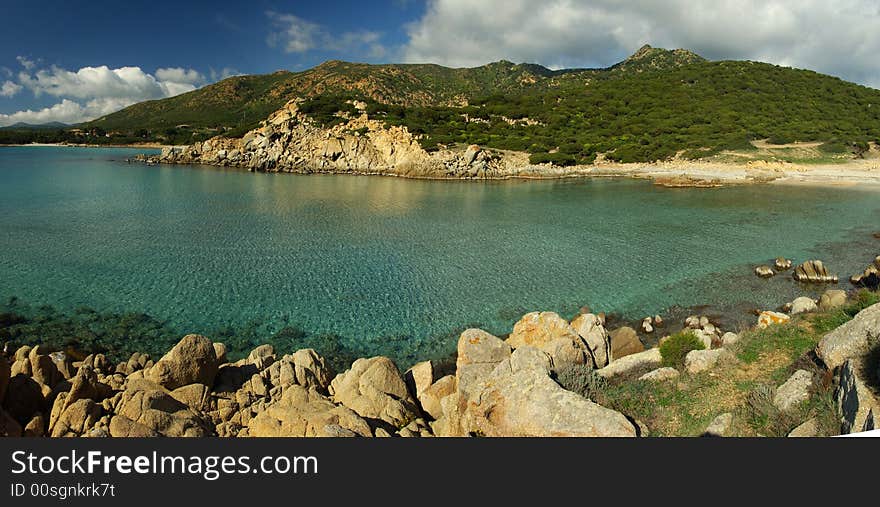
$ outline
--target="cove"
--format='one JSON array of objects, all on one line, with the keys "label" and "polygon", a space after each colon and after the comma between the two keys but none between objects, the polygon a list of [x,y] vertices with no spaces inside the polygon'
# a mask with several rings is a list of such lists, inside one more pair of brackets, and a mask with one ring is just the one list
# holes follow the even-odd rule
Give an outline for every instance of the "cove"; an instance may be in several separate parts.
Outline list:
[{"label": "cove", "polygon": [[[880,192],[870,189],[759,185],[709,189],[665,189],[645,181],[600,179],[477,182],[412,180],[368,176],[261,174],[197,166],[148,166],[124,161],[145,150],[50,147],[0,148],[0,297],[72,312],[83,305],[99,311],[146,313],[179,333],[223,334],[229,350],[238,355],[276,335],[286,354],[301,345],[335,343],[355,355],[387,355],[404,366],[417,359],[446,356],[454,350],[456,336],[465,327],[479,327],[503,336],[525,312],[546,309],[570,318],[583,305],[633,320],[677,307],[705,306],[750,320],[749,307],[775,308],[795,297],[825,289],[794,284],[787,275],[764,281],[752,275],[752,268],[780,255],[799,261],[821,257],[844,281],[880,253],[880,243],[869,234],[880,228]],[[148,338],[134,336],[139,350],[152,351]]]}]

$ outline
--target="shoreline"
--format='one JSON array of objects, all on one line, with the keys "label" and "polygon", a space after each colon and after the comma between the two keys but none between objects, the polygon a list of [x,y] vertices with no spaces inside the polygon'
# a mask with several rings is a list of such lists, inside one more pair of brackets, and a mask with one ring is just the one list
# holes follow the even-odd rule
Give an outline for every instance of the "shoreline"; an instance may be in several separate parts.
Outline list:
[{"label": "shoreline", "polygon": [[530,165],[520,166],[508,174],[475,177],[403,173],[390,170],[378,171],[305,169],[288,169],[268,171],[257,171],[239,165],[227,164],[172,162],[149,156],[137,161],[168,165],[234,168],[249,172],[272,174],[379,176],[418,180],[479,182],[520,180],[531,181],[600,178],[622,178],[650,180],[658,187],[671,188],[716,188],[739,185],[762,185],[830,187],[852,187],[861,186],[880,190],[880,161],[856,161],[833,165],[821,164],[774,164],[766,167],[744,164],[699,162],[670,162],[623,164],[602,164],[587,166],[577,166],[568,168]]},{"label": "shoreline", "polygon": [[[771,162],[741,163],[673,160],[650,163],[602,163],[585,166],[560,167],[543,165],[518,165],[508,174],[479,177],[400,173],[391,168],[380,171],[303,169],[299,170],[254,171],[246,167],[228,164],[170,162],[148,154],[138,161],[151,161],[171,165],[238,168],[250,172],[301,174],[321,174],[394,177],[408,179],[439,181],[506,181],[513,180],[532,181],[589,178],[625,178],[650,180],[657,186],[667,188],[718,188],[728,186],[762,184],[785,186],[840,187],[866,186],[880,190],[880,159],[855,160],[834,164]],[[33,143],[29,144],[7,144],[0,147],[128,148],[133,149],[168,149],[176,146],[154,143],[116,144]]]}]

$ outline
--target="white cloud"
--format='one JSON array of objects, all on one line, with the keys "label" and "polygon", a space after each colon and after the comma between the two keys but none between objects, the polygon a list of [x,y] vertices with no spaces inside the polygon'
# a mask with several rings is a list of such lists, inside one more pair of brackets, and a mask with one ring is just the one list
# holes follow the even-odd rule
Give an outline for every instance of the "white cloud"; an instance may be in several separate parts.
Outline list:
[{"label": "white cloud", "polygon": [[315,50],[322,50],[366,56],[372,58],[383,58],[387,53],[387,48],[381,43],[382,36],[381,32],[365,30],[351,31],[338,34],[333,34],[323,26],[293,15],[270,11],[266,13],[272,23],[273,29],[266,39],[270,47],[279,47],[287,53],[305,53]]},{"label": "white cloud", "polygon": [[695,2],[688,0],[549,0],[541,2],[526,0],[430,0],[424,17],[407,27],[409,39],[402,52],[407,62],[433,62],[455,66],[475,66],[502,59],[539,63],[549,66],[609,66],[646,43],[662,47],[691,49],[711,59],[751,59],[813,69],[867,84],[880,85],[880,37],[876,37],[876,27],[880,25],[880,5],[874,0],[725,0],[714,2]]},{"label": "white cloud", "polygon": [[19,61],[26,70],[19,73],[16,83],[8,80],[0,89],[0,95],[15,94],[26,88],[38,98],[45,95],[61,98],[61,102],[45,108],[36,110],[28,109],[9,114],[0,114],[0,127],[18,122],[37,123],[56,121],[67,123],[76,123],[93,119],[105,115],[141,101],[170,97],[191,91],[206,83],[204,76],[195,70],[180,68],[159,68],[154,75],[144,72],[140,67],[124,67],[112,69],[107,66],[85,67],[75,71],[63,69],[55,66],[34,71],[36,64],[19,56]]},{"label": "white cloud", "polygon": [[10,81],[5,81],[0,87],[0,96],[5,97],[12,97],[22,90],[22,86],[14,82]]},{"label": "white cloud", "polygon": [[23,56],[17,56],[16,59],[22,67],[29,71],[36,67],[37,63]]},{"label": "white cloud", "polygon": [[225,67],[219,71],[212,68],[210,70],[210,82],[216,82],[221,81],[230,77],[242,75],[237,69],[229,67]]}]

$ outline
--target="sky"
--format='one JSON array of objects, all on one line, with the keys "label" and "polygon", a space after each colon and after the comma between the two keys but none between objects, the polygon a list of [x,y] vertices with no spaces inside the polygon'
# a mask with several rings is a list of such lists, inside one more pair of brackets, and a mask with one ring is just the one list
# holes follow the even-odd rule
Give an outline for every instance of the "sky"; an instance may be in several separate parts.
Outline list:
[{"label": "sky", "polygon": [[814,70],[880,89],[880,2],[874,0],[715,0],[707,2],[688,0],[329,0],[319,2],[260,0],[236,1],[137,0],[117,1],[2,0],[0,23],[0,126],[18,123],[77,122],[95,118],[137,102],[177,95],[237,74],[267,73],[282,69],[300,72],[329,59],[382,63],[437,63],[454,67],[475,66],[503,59],[555,67],[609,67],[647,43],[657,47],[690,49],[710,59],[749,59]]}]

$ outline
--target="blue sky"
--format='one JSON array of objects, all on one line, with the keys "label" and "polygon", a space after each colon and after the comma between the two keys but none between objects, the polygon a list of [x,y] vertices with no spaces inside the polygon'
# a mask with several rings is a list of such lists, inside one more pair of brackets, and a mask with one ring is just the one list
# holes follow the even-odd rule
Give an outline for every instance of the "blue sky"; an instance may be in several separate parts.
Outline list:
[{"label": "blue sky", "polygon": [[539,63],[553,68],[608,66],[622,59],[643,44],[691,49],[711,59],[750,59],[817,70],[871,86],[880,86],[880,34],[880,5],[874,0],[741,0],[734,2],[694,2],[690,0],[435,0],[326,1],[320,2],[255,0],[249,1],[31,1],[4,2],[0,27],[0,126],[17,122],[80,121],[97,117],[135,102],[177,95],[237,73],[265,73],[280,69],[303,70],[330,58],[371,62],[431,62],[454,66],[476,66],[501,59]]}]

